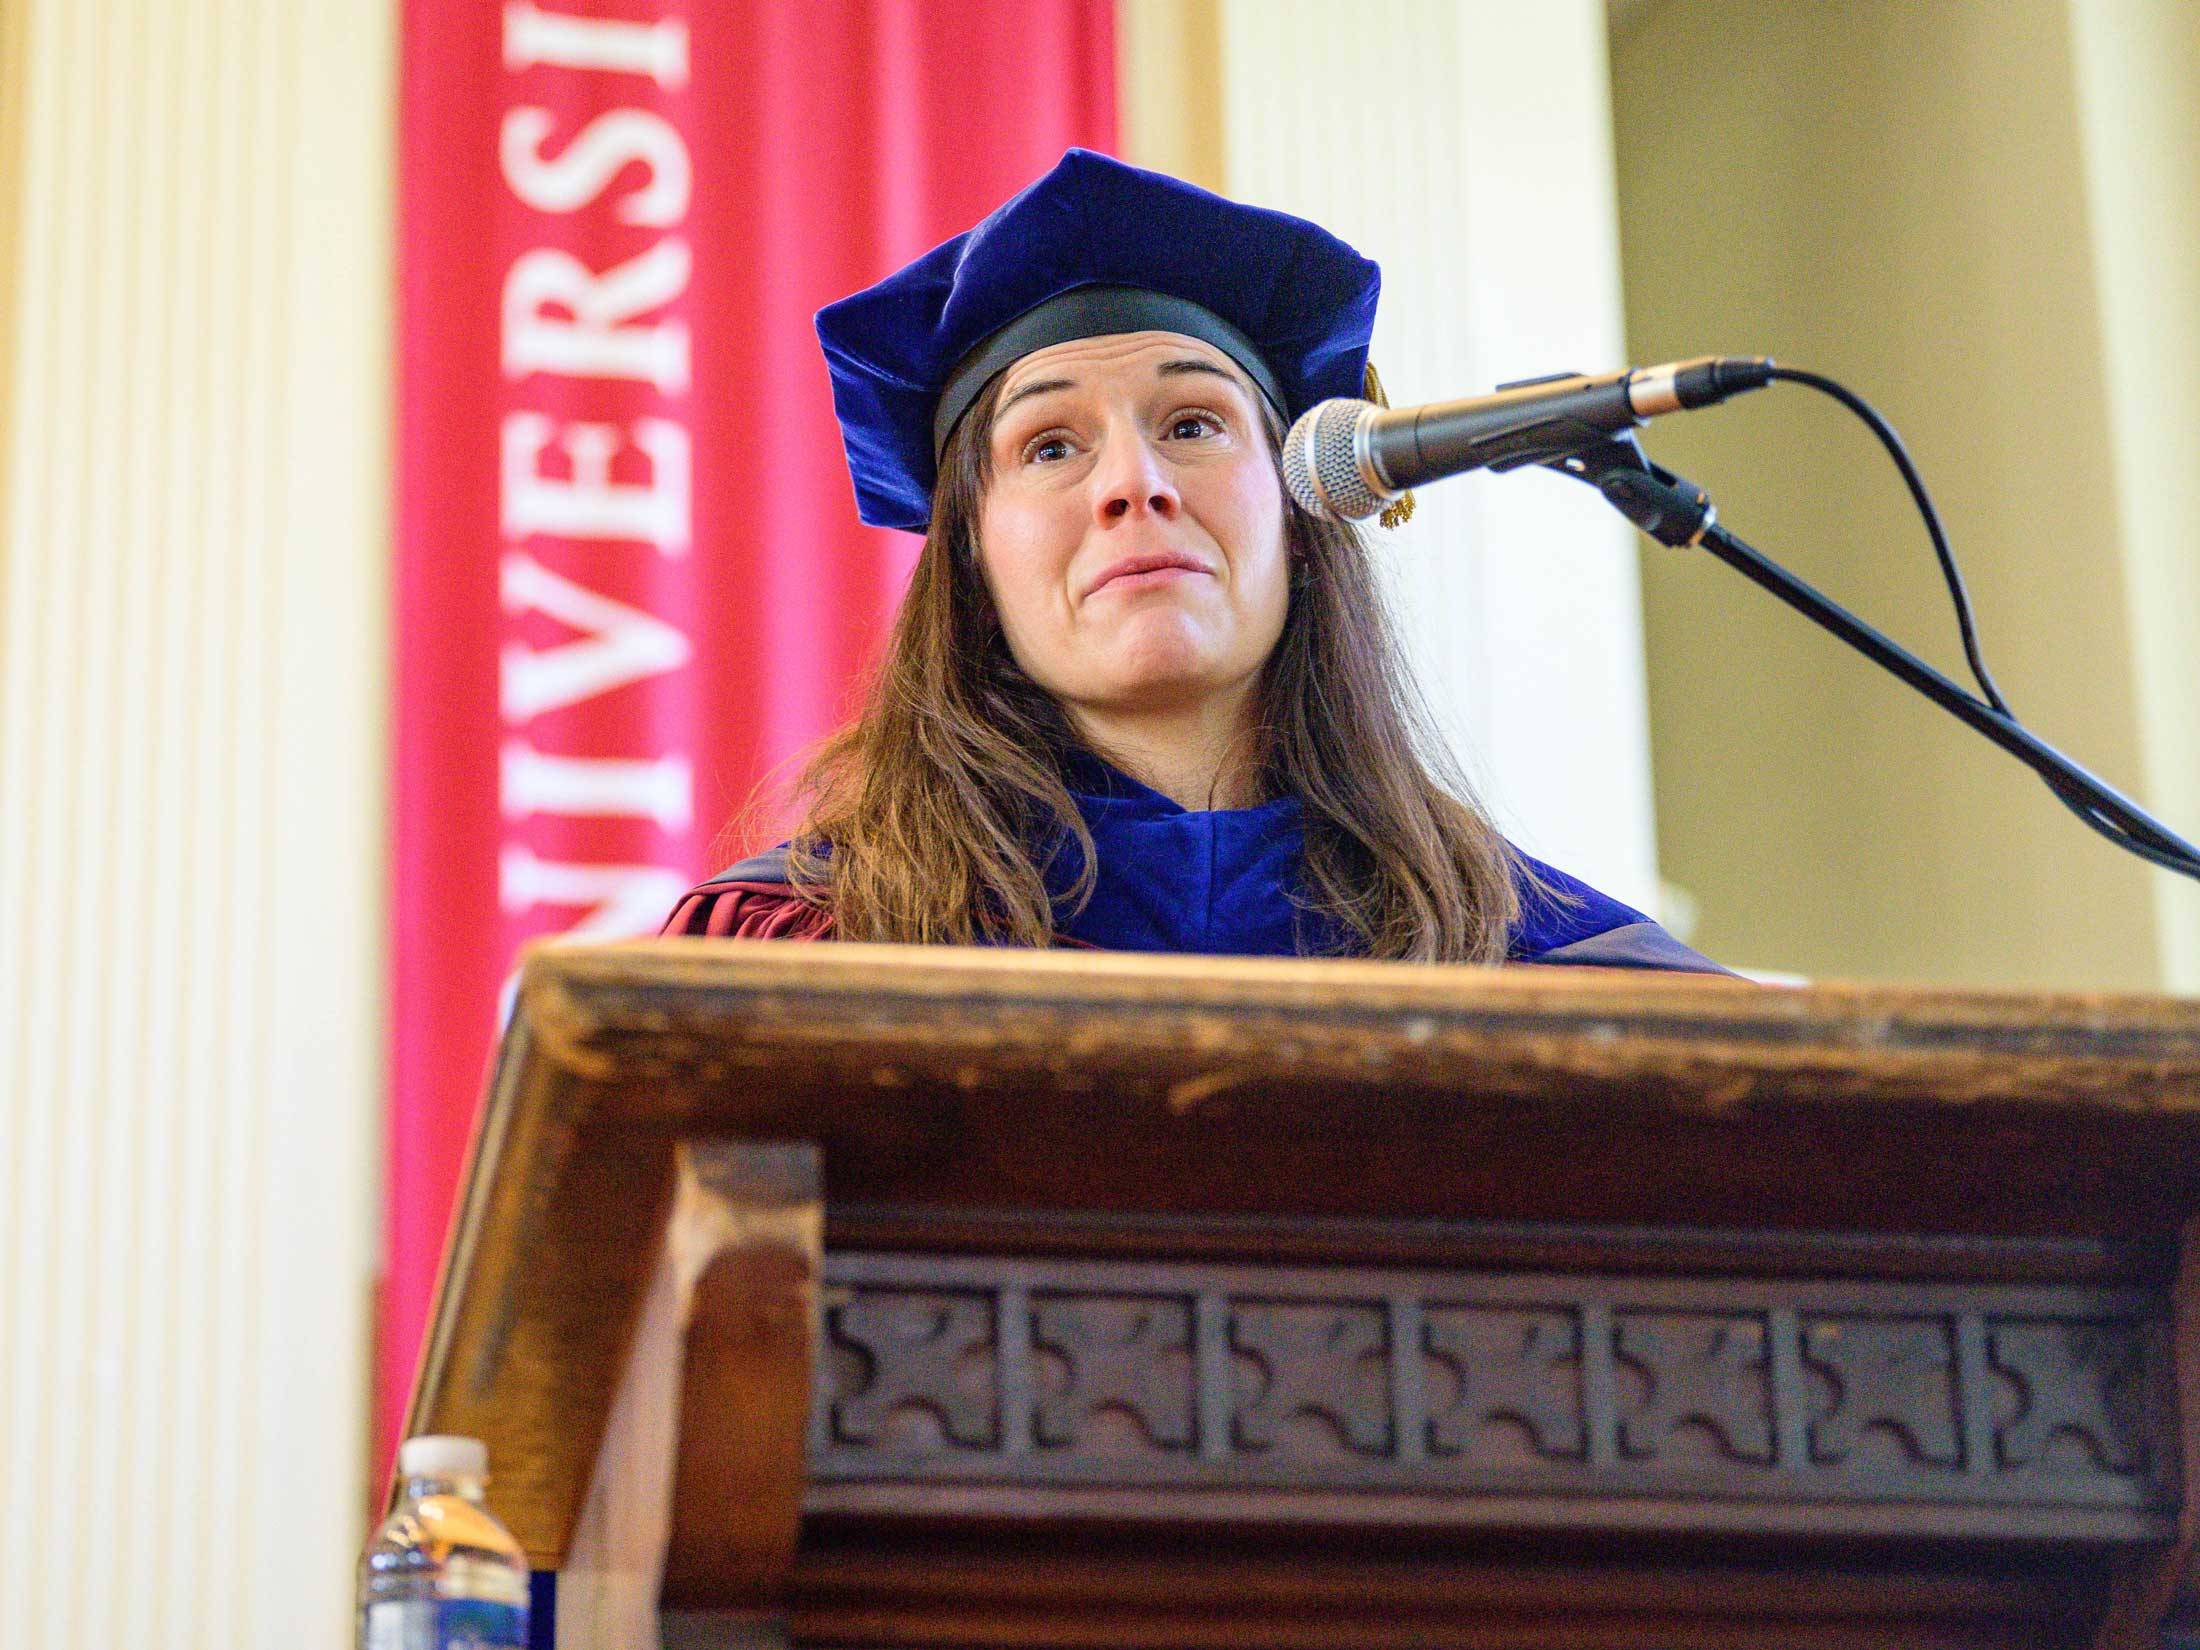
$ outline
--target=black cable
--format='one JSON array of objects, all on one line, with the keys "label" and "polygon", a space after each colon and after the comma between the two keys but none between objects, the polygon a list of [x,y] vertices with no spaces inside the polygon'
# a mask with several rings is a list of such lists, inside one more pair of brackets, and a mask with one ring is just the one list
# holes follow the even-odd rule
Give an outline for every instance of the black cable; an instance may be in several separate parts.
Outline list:
[{"label": "black cable", "polygon": [[1577,451],[1553,467],[1593,487],[1639,529],[1664,545],[1699,547],[1849,644],[2024,763],[2089,828],[2150,863],[2200,880],[2200,849],[2024,727],[1995,686],[1981,659],[1960,574],[1924,484],[1891,427],[1866,403],[1829,378],[1785,369],[1759,358],[1745,361],[1760,384],[1782,376],[1822,390],[1858,414],[1880,438],[1898,464],[1929,527],[1957,608],[1968,657],[1988,697],[1983,700],[1719,525],[1710,497],[1701,487],[1648,460],[1630,432]]},{"label": "black cable", "polygon": [[[1937,510],[1907,448],[1891,424],[1864,399],[1831,378],[1810,371],[1773,365],[1767,374],[1771,380],[1793,382],[1831,397],[1856,415],[1878,439],[1898,469],[1923,520],[1950,593],[1966,660],[1990,707],[2018,729],[2023,726],[1988,671],[1978,640],[1968,593]],[[2200,864],[2181,840],[2141,813],[2127,822],[2109,818],[2084,791],[2043,772],[2038,775],[2060,802],[2090,828],[2134,854],[2164,868],[2200,877]]]},{"label": "black cable", "polygon": [[1889,422],[1865,400],[1831,378],[1810,371],[1773,365],[1767,374],[1772,380],[1798,383],[1833,398],[1859,417],[1881,442],[1898,469],[1924,521],[1953,602],[1965,657],[1989,704],[2006,715],[2015,715],[1985,665],[1976,633],[1969,597],[1937,509],[1902,439]]},{"label": "black cable", "polygon": [[2083,793],[2069,789],[2042,775],[2050,790],[2081,822],[2138,856],[2169,868],[2200,876],[2200,860],[2188,859],[2175,839],[2149,833],[2137,834],[2121,823],[2102,814]]},{"label": "black cable", "polygon": [[[1967,590],[1937,509],[1904,443],[1891,424],[1866,401],[1835,380],[1810,371],[1772,366],[1766,375],[1771,379],[1793,382],[1815,390],[1839,402],[1869,427],[1896,465],[1922,517],[1950,593],[1966,659],[1990,706],[2013,718],[2015,714],[1983,660]],[[2050,793],[2086,825],[2137,854],[2178,869],[2184,862],[2150,847],[2085,802],[2081,795],[2047,778]]]},{"label": "black cable", "polygon": [[2171,871],[2200,877],[2200,864],[2136,838],[2051,784],[2051,789],[2082,822],[2115,844],[2138,857]]}]

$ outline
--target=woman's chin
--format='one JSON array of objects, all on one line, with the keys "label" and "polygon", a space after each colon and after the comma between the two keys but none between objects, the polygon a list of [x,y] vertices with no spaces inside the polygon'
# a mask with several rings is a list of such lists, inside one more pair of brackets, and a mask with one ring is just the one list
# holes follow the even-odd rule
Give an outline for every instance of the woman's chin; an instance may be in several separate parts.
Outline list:
[{"label": "woman's chin", "polygon": [[1155,601],[1125,614],[1098,639],[1097,660],[1109,674],[1129,679],[1158,678],[1196,674],[1230,651],[1230,623],[1216,624],[1213,615],[1194,612],[1185,604]]},{"label": "woman's chin", "polygon": [[1176,657],[1147,657],[1109,672],[1086,699],[1089,704],[1104,705],[1119,714],[1173,713],[1191,709],[1215,695],[1226,694],[1238,685],[1241,674],[1227,669],[1222,662],[1208,656],[1190,652]]},{"label": "woman's chin", "polygon": [[1265,652],[1237,627],[1215,627],[1179,610],[1134,615],[1087,654],[1077,687],[1066,697],[1129,711],[1179,711],[1214,693],[1229,693],[1260,666]]}]

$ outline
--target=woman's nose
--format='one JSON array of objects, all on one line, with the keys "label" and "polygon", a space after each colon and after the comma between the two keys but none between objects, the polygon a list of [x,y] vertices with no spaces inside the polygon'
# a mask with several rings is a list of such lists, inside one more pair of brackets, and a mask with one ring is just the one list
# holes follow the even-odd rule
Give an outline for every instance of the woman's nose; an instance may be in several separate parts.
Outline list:
[{"label": "woman's nose", "polygon": [[1110,437],[1096,473],[1096,513],[1103,526],[1146,513],[1172,520],[1181,506],[1169,464],[1142,432],[1126,431]]}]

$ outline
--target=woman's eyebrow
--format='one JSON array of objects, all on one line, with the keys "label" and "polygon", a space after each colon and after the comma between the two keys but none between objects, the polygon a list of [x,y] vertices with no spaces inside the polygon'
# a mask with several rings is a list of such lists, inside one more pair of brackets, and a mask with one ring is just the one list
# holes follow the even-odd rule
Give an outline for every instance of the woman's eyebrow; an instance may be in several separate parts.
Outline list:
[{"label": "woman's eyebrow", "polygon": [[[1021,386],[1001,398],[994,411],[994,417],[998,419],[1016,404],[1030,397],[1078,388],[1077,380],[1067,378],[1053,378],[1035,381]],[[1189,374],[1209,374],[1219,377],[1241,389],[1246,388],[1235,374],[1214,363],[1196,358],[1180,358],[1159,364],[1155,373],[1160,378]]]},{"label": "woman's eyebrow", "polygon": [[996,419],[1016,403],[1030,397],[1077,387],[1075,380],[1063,378],[1036,381],[1022,386],[1001,398],[994,411]]},{"label": "woman's eyebrow", "polygon": [[1244,387],[1236,375],[1215,363],[1195,358],[1182,358],[1163,363],[1157,370],[1157,376],[1166,377],[1185,374],[1200,373],[1212,374],[1240,387]]}]

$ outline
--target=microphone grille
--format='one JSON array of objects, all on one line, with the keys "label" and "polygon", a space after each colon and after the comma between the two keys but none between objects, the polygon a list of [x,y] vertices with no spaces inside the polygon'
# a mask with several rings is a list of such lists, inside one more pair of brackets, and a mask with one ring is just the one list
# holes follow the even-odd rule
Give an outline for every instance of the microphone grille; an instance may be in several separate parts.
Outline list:
[{"label": "microphone grille", "polygon": [[1355,521],[1374,516],[1386,501],[1371,489],[1361,473],[1355,450],[1355,430],[1361,416],[1376,409],[1369,402],[1340,398],[1323,401],[1296,420],[1284,442],[1283,469],[1286,488],[1303,509],[1324,519]]}]

